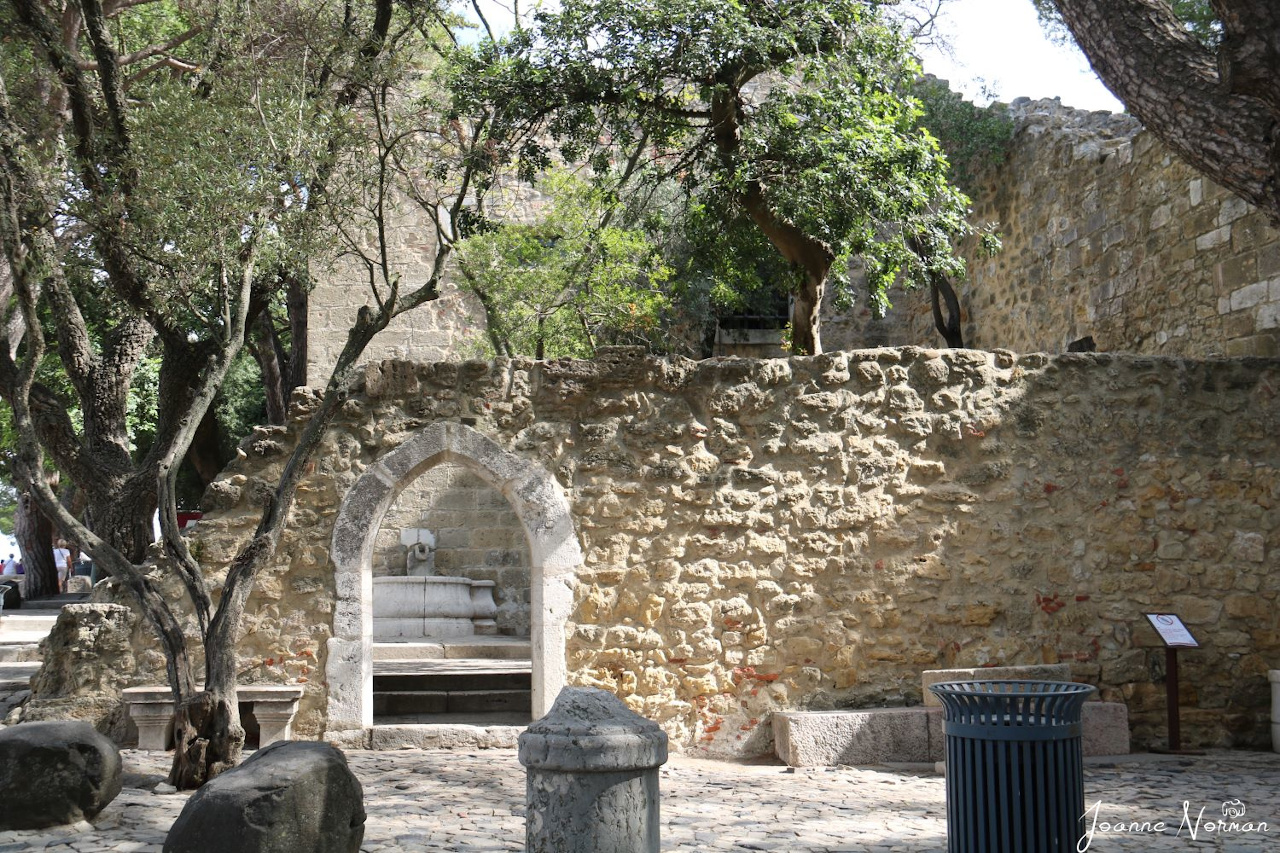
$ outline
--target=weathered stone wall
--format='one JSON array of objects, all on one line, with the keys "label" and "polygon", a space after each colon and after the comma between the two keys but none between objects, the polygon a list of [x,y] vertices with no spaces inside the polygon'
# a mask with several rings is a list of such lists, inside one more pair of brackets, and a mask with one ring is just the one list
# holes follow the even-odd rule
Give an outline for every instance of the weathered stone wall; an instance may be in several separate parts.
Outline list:
[{"label": "weathered stone wall", "polygon": [[[1193,744],[1261,745],[1268,741],[1266,669],[1280,665],[1279,576],[1270,569],[1280,543],[1275,506],[1280,494],[1278,360],[1195,361],[1102,355],[1058,357],[888,349],[782,360],[659,361],[615,351],[596,361],[371,365],[362,395],[347,405],[304,484],[278,563],[251,603],[244,666],[256,678],[306,679],[288,668],[302,649],[323,657],[335,595],[325,546],[343,493],[362,471],[427,423],[464,418],[500,445],[552,471],[567,493],[586,562],[576,580],[567,659],[571,682],[605,686],[663,725],[678,746],[725,754],[767,749],[769,713],[783,708],[867,707],[919,702],[921,669],[1066,661],[1077,678],[1099,685],[1104,698],[1128,703],[1136,743],[1147,746],[1163,737],[1163,654],[1141,614],[1167,610],[1181,615],[1205,646],[1183,657],[1184,739]],[[288,439],[265,431],[217,485],[201,531],[204,557],[217,562],[249,531],[256,482],[273,475]],[[320,733],[325,684],[313,675],[308,681],[300,733]],[[270,649],[286,662],[264,663]]]},{"label": "weathered stone wall", "polygon": [[[1010,107],[1017,126],[1007,162],[978,176],[973,221],[997,223],[1004,249],[992,258],[980,255],[974,242],[963,247],[971,275],[957,286],[963,307],[966,344],[980,348],[1007,348],[1022,352],[1064,352],[1070,342],[1092,335],[1100,350],[1187,356],[1277,355],[1280,341],[1280,235],[1254,207],[1190,169],[1131,116],[1073,110],[1055,100],[1018,100]],[[884,323],[872,323],[866,310],[842,317],[831,313],[824,339],[831,348],[892,344],[942,345],[932,323],[927,291],[893,294],[894,310]]]},{"label": "weathered stone wall", "polygon": [[[460,420],[554,475],[566,492],[583,555],[568,628],[567,665],[571,683],[605,686],[664,727],[680,747],[733,755],[767,750],[770,712],[792,708],[866,707],[918,703],[921,669],[1065,661],[1107,699],[1127,703],[1136,744],[1158,743],[1164,734],[1163,654],[1142,613],[1166,611],[1180,614],[1205,647],[1182,656],[1183,738],[1191,744],[1264,746],[1268,741],[1268,669],[1280,666],[1279,574],[1272,569],[1280,544],[1279,360],[1186,360],[1101,354],[1056,357],[906,348],[773,360],[661,361],[613,350],[593,362],[385,363],[368,367],[363,388],[335,423],[303,484],[278,556],[249,603],[240,646],[241,681],[305,684],[297,727],[303,737],[324,731],[326,648],[338,596],[328,546],[342,496],[362,472],[428,424]],[[243,444],[245,455],[211,487],[196,549],[208,567],[223,566],[252,530],[265,482],[272,481],[314,397],[298,393],[290,428],[260,430]],[[159,682],[158,652],[137,648],[131,677],[112,675],[112,684]]]},{"label": "weathered stone wall", "polygon": [[385,517],[378,538],[373,563],[375,577],[407,574],[409,550],[403,543],[402,530],[427,530],[434,537],[435,549],[430,570],[421,566],[415,573],[494,581],[498,613],[494,616],[500,635],[529,636],[529,597],[530,554],[519,520],[501,494],[463,466],[443,463],[427,471],[397,498]]},{"label": "weathered stone wall", "polygon": [[[484,351],[485,313],[476,296],[446,276],[439,298],[395,319],[368,344],[362,361],[371,362],[397,358],[424,361],[477,357]],[[310,383],[321,388],[333,367],[360,308],[373,302],[367,268],[348,254],[329,267],[314,269],[315,286],[309,297],[308,376]],[[388,254],[395,274],[400,275],[402,293],[430,281],[436,252],[434,229],[413,202],[403,197],[389,210],[385,229]],[[516,183],[492,191],[487,214],[498,219],[517,222],[534,221],[547,200],[538,190]],[[370,234],[366,244],[374,245]]]}]

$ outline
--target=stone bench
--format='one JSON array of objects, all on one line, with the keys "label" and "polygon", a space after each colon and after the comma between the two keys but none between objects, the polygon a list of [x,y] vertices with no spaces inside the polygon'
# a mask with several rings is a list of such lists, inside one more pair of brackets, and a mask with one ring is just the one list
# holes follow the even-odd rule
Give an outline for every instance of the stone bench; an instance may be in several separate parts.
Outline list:
[{"label": "stone bench", "polygon": [[[250,705],[252,714],[259,724],[260,734],[259,746],[264,747],[273,742],[292,739],[291,727],[304,687],[296,685],[246,685],[237,687],[237,700],[242,705]],[[133,720],[138,730],[138,749],[164,751],[173,747],[173,694],[168,686],[144,686],[123,689],[122,693],[129,717]]]},{"label": "stone bench", "polygon": [[[908,708],[886,708],[855,710],[774,713],[772,719],[776,755],[788,765],[797,767],[899,763],[930,763],[944,760],[943,708],[916,706]],[[1129,754],[1127,708],[1123,703],[1086,702],[1082,714],[1082,752],[1086,757]]]},{"label": "stone bench", "polygon": [[[927,689],[932,684],[953,681],[986,680],[1013,680],[1070,681],[1070,669],[1066,664],[923,671],[922,678],[924,705],[915,707],[809,712],[778,712],[772,716],[776,755],[791,767],[936,762],[944,759],[943,712],[940,701]],[[1084,756],[1124,755],[1130,752],[1127,707],[1121,703],[1089,701],[1082,708],[1082,743]]]}]

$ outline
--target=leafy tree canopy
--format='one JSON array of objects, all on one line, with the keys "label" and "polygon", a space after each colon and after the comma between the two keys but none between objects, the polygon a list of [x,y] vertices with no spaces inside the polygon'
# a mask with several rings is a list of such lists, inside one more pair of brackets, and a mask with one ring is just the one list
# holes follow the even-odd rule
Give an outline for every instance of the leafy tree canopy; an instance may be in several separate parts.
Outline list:
[{"label": "leafy tree canopy", "polygon": [[[830,269],[839,259],[862,257],[873,302],[883,308],[886,288],[900,277],[908,283],[926,282],[931,274],[960,275],[964,264],[950,252],[950,238],[966,231],[966,199],[946,180],[946,162],[933,137],[918,126],[919,105],[907,94],[918,72],[906,39],[879,14],[881,4],[856,0],[799,0],[795,2],[680,0],[658,4],[608,0],[567,0],[557,11],[536,13],[530,26],[519,25],[509,38],[463,49],[452,83],[455,109],[466,114],[485,104],[496,111],[491,134],[497,151],[514,158],[524,179],[532,179],[558,157],[569,162],[589,162],[602,177],[618,170],[648,181],[675,179],[696,215],[732,228],[746,226],[756,244],[770,244],[791,266],[794,334],[799,351],[820,352],[816,314]],[[651,168],[620,168],[639,159]]]},{"label": "leafy tree canopy", "polygon": [[599,189],[561,169],[550,172],[541,183],[550,200],[535,223],[504,224],[484,230],[457,245],[457,261],[465,282],[480,298],[486,310],[491,343],[497,354],[542,357],[590,357],[598,345],[627,343],[660,344],[661,320],[672,304],[664,286],[672,274],[656,247],[641,230],[608,225],[613,202]]}]

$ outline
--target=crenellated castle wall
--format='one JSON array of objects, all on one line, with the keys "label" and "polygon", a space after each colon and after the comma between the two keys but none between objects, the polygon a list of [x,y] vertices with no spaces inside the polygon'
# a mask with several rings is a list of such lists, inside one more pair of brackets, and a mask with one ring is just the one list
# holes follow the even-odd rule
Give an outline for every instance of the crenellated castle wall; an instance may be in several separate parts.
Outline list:
[{"label": "crenellated castle wall", "polygon": [[[996,223],[1004,249],[991,258],[981,255],[974,240],[962,247],[971,273],[955,286],[963,304],[965,345],[981,349],[1007,348],[1021,352],[1065,352],[1071,342],[1091,336],[1101,351],[1187,356],[1280,354],[1280,234],[1254,207],[1192,170],[1130,116],[1070,109],[1056,100],[1017,100],[1009,107],[1016,126],[1007,161],[978,175],[974,199],[974,221]],[[865,309],[843,318],[828,312],[824,340],[829,348],[887,344],[942,345],[933,325],[927,291],[897,292],[891,297],[896,307],[884,321],[872,321]]]}]

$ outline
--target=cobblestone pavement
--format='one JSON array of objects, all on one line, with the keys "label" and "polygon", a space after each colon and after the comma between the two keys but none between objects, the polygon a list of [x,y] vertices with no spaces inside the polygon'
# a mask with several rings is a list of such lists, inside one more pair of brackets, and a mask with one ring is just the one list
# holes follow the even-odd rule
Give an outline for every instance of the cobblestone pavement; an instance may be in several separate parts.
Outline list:
[{"label": "cobblestone pavement", "polygon": [[[844,768],[789,771],[781,766],[704,761],[674,757],[662,771],[662,838],[665,851],[783,851],[787,853],[879,853],[945,850],[945,782],[940,776],[903,770]],[[1087,851],[1221,850],[1248,853],[1280,850],[1280,754],[1217,751],[1200,757],[1133,756],[1118,764],[1093,764],[1086,766],[1086,800],[1096,813],[1096,827]],[[523,851],[524,772],[513,751],[454,752],[403,750],[347,753],[352,767],[364,786],[367,821],[363,851],[461,851]],[[187,799],[185,795],[152,791],[169,765],[165,754],[125,750],[126,789],[94,822],[55,830],[0,833],[0,853],[24,850],[75,851],[79,853],[160,851],[166,831]],[[1219,828],[1225,806],[1244,815],[1229,819],[1237,826]]]}]

